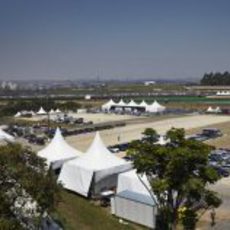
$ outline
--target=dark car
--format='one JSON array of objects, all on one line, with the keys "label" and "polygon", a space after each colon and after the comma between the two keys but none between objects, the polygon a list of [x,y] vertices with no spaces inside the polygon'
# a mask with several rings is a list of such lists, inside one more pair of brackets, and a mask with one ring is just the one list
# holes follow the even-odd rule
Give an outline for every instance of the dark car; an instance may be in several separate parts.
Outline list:
[{"label": "dark car", "polygon": [[208,140],[209,138],[206,136],[202,134],[195,134],[197,135],[193,135],[187,138],[189,140],[191,140],[202,141],[200,142]]},{"label": "dark car", "polygon": [[216,128],[206,128],[202,130],[202,134],[203,136],[207,136],[209,138],[214,138],[222,136],[222,134],[220,130]]},{"label": "dark car", "polygon": [[122,143],[124,144],[120,144],[118,147],[120,151],[126,151],[128,149],[129,145],[129,143]]},{"label": "dark car", "polygon": [[229,176],[229,171],[228,171],[222,167],[218,166],[212,166],[217,172],[220,176],[227,177]]},{"label": "dark car", "polygon": [[43,137],[36,137],[35,144],[40,145],[44,145],[45,143],[45,138]]}]

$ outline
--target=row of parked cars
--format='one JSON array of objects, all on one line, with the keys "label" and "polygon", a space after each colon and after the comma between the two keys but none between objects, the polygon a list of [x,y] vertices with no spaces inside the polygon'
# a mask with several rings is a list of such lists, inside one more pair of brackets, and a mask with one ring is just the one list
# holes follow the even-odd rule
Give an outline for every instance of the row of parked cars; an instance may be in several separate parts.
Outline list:
[{"label": "row of parked cars", "polygon": [[[218,173],[220,176],[227,177],[230,175],[230,149],[218,149],[211,151],[211,153],[209,155],[209,165],[213,167]],[[204,128],[201,133],[189,136],[187,138],[191,140],[204,141],[211,139],[220,137],[223,135],[221,131],[219,129],[215,128]]]},{"label": "row of parked cars", "polygon": [[216,169],[221,176],[225,176],[225,177],[229,176],[230,166],[230,149],[226,149],[220,148],[222,149],[217,149],[212,151],[209,156],[209,164]]}]

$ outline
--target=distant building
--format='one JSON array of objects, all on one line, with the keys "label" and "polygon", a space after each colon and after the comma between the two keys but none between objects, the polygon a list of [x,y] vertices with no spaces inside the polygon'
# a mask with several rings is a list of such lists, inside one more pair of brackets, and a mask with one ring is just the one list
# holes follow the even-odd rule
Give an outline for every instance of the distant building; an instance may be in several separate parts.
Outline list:
[{"label": "distant building", "polygon": [[145,81],[144,84],[146,86],[153,85],[157,83],[154,81]]},{"label": "distant building", "polygon": [[12,90],[16,90],[18,86],[17,84],[13,82],[9,82],[3,81],[1,84],[1,88],[4,89]]},{"label": "distant building", "polygon": [[92,95],[89,94],[85,95],[85,100],[91,100],[91,96]]}]

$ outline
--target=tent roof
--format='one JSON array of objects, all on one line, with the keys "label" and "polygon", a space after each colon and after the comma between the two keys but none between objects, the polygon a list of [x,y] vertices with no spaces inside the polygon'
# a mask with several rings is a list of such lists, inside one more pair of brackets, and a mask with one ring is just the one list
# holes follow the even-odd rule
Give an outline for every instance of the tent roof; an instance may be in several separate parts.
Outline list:
[{"label": "tent roof", "polygon": [[155,99],[154,102],[153,101],[152,106],[159,107],[163,107],[163,106],[159,104]]},{"label": "tent roof", "polygon": [[79,151],[70,146],[64,139],[59,128],[57,128],[54,136],[50,143],[43,149],[42,150],[38,152],[38,156],[42,157],[46,159],[47,159],[48,163],[51,163],[57,161],[63,160],[72,159],[81,155],[82,153]]},{"label": "tent roof", "polygon": [[68,162],[68,164],[81,165],[79,166],[83,167],[97,171],[98,170],[100,170],[113,167],[124,164],[127,164],[127,161],[124,160],[117,157],[110,152],[105,145],[102,140],[100,136],[99,132],[96,132],[95,138],[85,154],[78,158]]},{"label": "tent roof", "polygon": [[14,116],[15,117],[20,117],[21,116],[21,112],[17,112]]},{"label": "tent roof", "polygon": [[152,112],[161,112],[165,110],[165,107],[161,105],[155,100],[152,104],[147,106],[147,111]]},{"label": "tent roof", "polygon": [[57,113],[61,113],[61,110],[57,108],[55,111]]},{"label": "tent roof", "polygon": [[142,100],[142,102],[138,105],[142,107],[147,107],[149,105],[144,101],[146,100]]},{"label": "tent roof", "polygon": [[214,110],[210,105],[207,110],[207,112],[213,112]]},{"label": "tent roof", "polygon": [[12,142],[16,139],[14,137],[4,131],[5,130],[0,129],[0,140],[4,140],[7,141]]},{"label": "tent roof", "polygon": [[[141,193],[146,195],[150,196],[149,192],[146,188],[151,189],[151,187],[147,179],[146,175],[140,175],[140,180],[137,174],[135,169],[125,172],[119,174],[118,178],[117,193],[119,193],[125,190],[129,190],[129,191]],[[144,183],[147,187],[147,188],[142,184]]]},{"label": "tent roof", "polygon": [[117,105],[122,106],[126,106],[127,105],[122,98],[117,104]]},{"label": "tent roof", "polygon": [[37,114],[46,114],[46,111],[42,108],[44,107],[40,107],[39,112],[38,110]]},{"label": "tent roof", "polygon": [[30,112],[30,113],[32,116],[36,114],[35,113],[32,109]]},{"label": "tent roof", "polygon": [[139,106],[133,99],[129,101],[131,102],[128,103],[128,106],[137,107]]},{"label": "tent roof", "polygon": [[215,112],[220,113],[221,111],[220,107],[218,105],[215,110],[214,108],[214,110]]},{"label": "tent roof", "polygon": [[109,101],[102,105],[102,107],[110,107],[114,105],[117,105],[117,103],[115,103],[111,98]]},{"label": "tent roof", "polygon": [[48,112],[51,114],[54,114],[55,113],[54,109],[52,109]]}]

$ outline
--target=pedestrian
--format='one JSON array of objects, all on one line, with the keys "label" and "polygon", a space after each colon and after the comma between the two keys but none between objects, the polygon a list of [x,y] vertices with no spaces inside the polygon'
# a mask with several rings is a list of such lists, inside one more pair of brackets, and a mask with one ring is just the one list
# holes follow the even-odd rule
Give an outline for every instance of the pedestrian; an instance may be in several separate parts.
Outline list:
[{"label": "pedestrian", "polygon": [[210,213],[211,222],[211,226],[214,226],[215,225],[215,221],[216,213],[214,208],[213,207]]},{"label": "pedestrian", "polygon": [[120,142],[120,135],[117,136],[117,141]]}]

